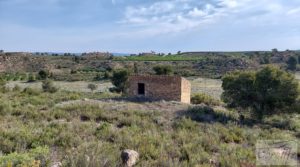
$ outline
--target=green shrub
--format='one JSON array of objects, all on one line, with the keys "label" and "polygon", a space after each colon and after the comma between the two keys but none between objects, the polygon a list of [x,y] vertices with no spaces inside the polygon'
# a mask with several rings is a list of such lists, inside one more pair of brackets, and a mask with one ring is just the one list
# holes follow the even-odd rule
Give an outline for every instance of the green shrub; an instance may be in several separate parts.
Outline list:
[{"label": "green shrub", "polygon": [[199,105],[201,106],[190,107],[187,112],[188,116],[192,119],[197,121],[208,122],[218,122],[225,123],[232,122],[236,122],[238,119],[237,113],[231,113],[230,111],[224,110],[214,110],[210,107],[205,105]]},{"label": "green shrub", "polygon": [[189,113],[196,114],[212,114],[210,113],[214,112],[212,108],[208,106],[204,105],[200,105],[202,106],[190,107],[187,112]]},{"label": "green shrub", "polygon": [[120,152],[119,148],[114,145],[111,145],[107,143],[99,142],[82,142],[78,147],[78,149],[70,151],[68,151],[63,162],[63,166],[75,167],[92,166],[106,167],[113,166],[121,166],[121,161],[119,157],[120,153]]},{"label": "green shrub", "polygon": [[173,70],[171,66],[163,65],[160,65],[153,67],[154,72],[155,70],[156,75],[169,75],[173,74]]},{"label": "green shrub", "polygon": [[0,166],[23,166],[40,167],[38,166],[44,167],[48,166],[50,163],[50,152],[48,147],[39,147],[32,149],[25,153],[12,153],[7,155],[1,156],[0,157]]},{"label": "green shrub", "polygon": [[2,87],[6,85],[6,81],[5,80],[0,78],[0,87]]},{"label": "green shrub", "polygon": [[49,72],[45,70],[40,70],[38,74],[39,78],[39,79],[44,80],[48,78],[49,74]]},{"label": "green shrub", "polygon": [[110,79],[112,77],[112,73],[108,71],[105,71],[104,75],[104,79]]},{"label": "green shrub", "polygon": [[276,115],[266,118],[263,120],[265,124],[267,124],[273,127],[280,128],[280,129],[284,129],[293,131],[300,132],[300,118],[293,114],[291,115],[285,115],[281,114],[283,115]]},{"label": "green shrub", "polygon": [[28,87],[24,89],[23,92],[29,95],[39,95],[41,92],[39,90]]},{"label": "green shrub", "polygon": [[112,83],[115,87],[115,88],[111,90],[113,90],[117,92],[124,92],[126,87],[126,83],[130,74],[130,72],[129,71],[125,69],[123,69],[119,70],[115,71],[114,70],[113,75],[111,79]]},{"label": "green shrub", "polygon": [[222,79],[223,83],[222,86],[224,90],[222,97],[225,102],[234,107],[251,108],[254,115],[261,119],[264,115],[273,114],[277,112],[284,112],[288,110],[279,110],[294,104],[298,96],[298,82],[293,75],[286,72],[277,68],[271,66],[267,66],[261,70],[254,72],[236,72],[228,74]]},{"label": "green shrub", "polygon": [[35,74],[30,73],[28,77],[28,81],[26,82],[35,82],[36,81],[36,77]]},{"label": "green shrub", "polygon": [[97,89],[98,86],[95,84],[88,84],[88,87],[92,92]]},{"label": "green shrub", "polygon": [[198,94],[193,95],[191,99],[191,103],[194,104],[203,104],[201,103],[208,105],[220,105],[220,102],[212,97],[206,94],[202,93],[198,93]]},{"label": "green shrub", "polygon": [[19,92],[20,90],[21,92],[21,87],[19,85],[15,85],[13,89],[13,91]]},{"label": "green shrub", "polygon": [[49,80],[45,80],[44,82],[43,80],[42,87],[43,91],[45,92],[54,93],[58,91],[58,88],[54,86],[53,81]]},{"label": "green shrub", "polygon": [[0,92],[5,93],[9,91],[8,87],[6,87],[6,81],[0,78]]},{"label": "green shrub", "polygon": [[288,64],[287,68],[288,70],[295,71],[297,67],[297,61],[296,57],[292,56],[290,57],[289,58],[287,62],[287,66]]},{"label": "green shrub", "polygon": [[0,105],[0,115],[3,116],[10,113],[12,111],[12,107],[10,103],[5,102],[1,102]]}]

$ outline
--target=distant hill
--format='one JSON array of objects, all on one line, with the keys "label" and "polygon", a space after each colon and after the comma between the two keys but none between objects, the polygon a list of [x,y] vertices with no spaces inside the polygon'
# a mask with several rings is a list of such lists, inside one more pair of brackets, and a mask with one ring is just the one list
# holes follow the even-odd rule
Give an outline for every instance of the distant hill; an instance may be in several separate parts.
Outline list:
[{"label": "distant hill", "polygon": [[70,71],[95,72],[95,75],[100,72],[104,72],[107,70],[123,68],[131,69],[138,73],[144,74],[153,72],[152,68],[157,65],[166,65],[173,66],[176,74],[186,76],[204,76],[212,78],[219,78],[228,71],[252,69],[256,69],[267,64],[274,64],[282,66],[286,65],[287,59],[291,56],[300,56],[300,51],[284,51],[282,52],[274,50],[275,51],[260,51],[238,52],[187,52],[176,54],[158,54],[152,53],[133,55],[125,53],[92,52],[90,53],[60,53],[54,52],[40,53],[12,52],[0,52],[0,72],[12,73],[21,72],[37,72],[42,69],[45,69],[57,73],[64,73],[65,75],[69,75]]}]

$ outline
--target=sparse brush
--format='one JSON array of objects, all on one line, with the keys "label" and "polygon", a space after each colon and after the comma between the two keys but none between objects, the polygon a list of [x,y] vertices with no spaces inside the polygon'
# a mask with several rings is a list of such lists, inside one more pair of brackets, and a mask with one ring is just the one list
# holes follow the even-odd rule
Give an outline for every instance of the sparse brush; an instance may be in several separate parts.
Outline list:
[{"label": "sparse brush", "polygon": [[206,94],[202,93],[198,93],[198,94],[193,95],[191,99],[191,103],[194,104],[202,104],[211,105],[213,106],[220,105],[220,101],[215,99],[212,97]]},{"label": "sparse brush", "polygon": [[54,93],[58,91],[58,88],[54,86],[53,81],[49,80],[45,80],[44,82],[43,80],[42,87],[43,91],[45,92]]},{"label": "sparse brush", "polygon": [[[197,105],[189,105],[165,102],[145,103],[135,103],[126,101],[108,100],[106,98],[118,97],[116,94],[60,91],[52,93],[45,92],[38,89],[26,88],[21,92],[14,92],[0,93],[0,149],[2,153],[0,167],[4,161],[6,167],[8,159],[12,161],[12,165],[19,164],[31,166],[38,160],[40,166],[48,166],[57,161],[61,162],[63,166],[121,166],[120,152],[124,149],[134,149],[141,155],[137,166],[172,166],[176,167],[185,166],[228,166],[255,165],[255,145],[258,140],[274,139],[298,141],[299,135],[299,116],[296,112],[294,115],[285,114],[267,118],[254,126],[238,123],[240,113],[219,106]],[[32,152],[37,152],[37,156],[32,156]],[[43,151],[46,146],[49,152]],[[50,154],[55,156],[52,160]],[[85,98],[89,100],[79,100]]]},{"label": "sparse brush", "polygon": [[39,95],[41,92],[39,90],[27,87],[27,88],[24,89],[23,92],[29,95]]},{"label": "sparse brush", "polygon": [[19,85],[15,85],[15,86],[12,90],[17,92],[21,91],[21,87]]}]

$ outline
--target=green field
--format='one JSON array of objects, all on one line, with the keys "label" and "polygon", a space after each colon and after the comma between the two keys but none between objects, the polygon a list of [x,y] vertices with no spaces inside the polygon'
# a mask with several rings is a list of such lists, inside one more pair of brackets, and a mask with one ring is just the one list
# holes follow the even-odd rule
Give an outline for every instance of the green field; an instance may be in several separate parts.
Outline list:
[{"label": "green field", "polygon": [[206,58],[201,56],[196,56],[178,55],[169,55],[161,56],[155,55],[151,55],[149,56],[134,56],[118,57],[114,57],[113,61],[194,61],[203,60]]}]

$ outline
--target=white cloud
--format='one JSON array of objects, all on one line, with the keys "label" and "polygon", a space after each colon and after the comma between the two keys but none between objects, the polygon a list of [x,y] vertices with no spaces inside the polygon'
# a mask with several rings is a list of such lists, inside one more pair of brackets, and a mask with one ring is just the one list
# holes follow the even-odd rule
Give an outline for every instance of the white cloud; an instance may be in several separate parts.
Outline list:
[{"label": "white cloud", "polygon": [[[164,33],[178,32],[198,28],[212,23],[221,22],[227,19],[232,19],[232,23],[239,22],[248,22],[254,24],[279,23],[284,15],[299,14],[300,12],[300,8],[296,8],[286,4],[283,0],[259,0],[261,1],[253,0],[212,0],[208,1],[188,0],[162,0],[164,1],[155,2],[147,6],[128,6],[125,11],[124,18],[121,23],[127,26],[139,27],[139,31],[153,35]],[[293,1],[300,6],[300,3],[295,0],[290,0]]]},{"label": "white cloud", "polygon": [[289,10],[287,13],[289,15],[298,15],[299,17],[300,13],[300,7],[296,8],[294,8]]},{"label": "white cloud", "polygon": [[149,33],[153,35],[163,33],[176,32],[191,28],[196,27],[200,25],[205,22],[213,21],[212,17],[217,17],[218,14],[216,8],[211,4],[202,4],[192,0],[174,0],[172,1],[164,1],[156,2],[149,6],[130,6],[126,8],[125,18],[121,23],[132,26],[141,27],[142,31]]}]

